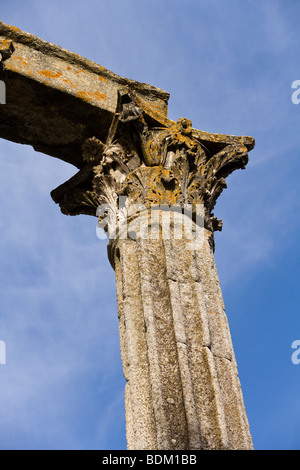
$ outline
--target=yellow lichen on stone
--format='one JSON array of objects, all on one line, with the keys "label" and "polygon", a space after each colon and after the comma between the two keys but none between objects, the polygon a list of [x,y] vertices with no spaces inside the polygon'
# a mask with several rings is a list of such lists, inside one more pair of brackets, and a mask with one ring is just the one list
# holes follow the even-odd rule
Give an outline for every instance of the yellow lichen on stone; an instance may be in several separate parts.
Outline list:
[{"label": "yellow lichen on stone", "polygon": [[43,70],[38,72],[39,74],[44,76],[48,78],[60,78],[63,74],[60,72],[53,72],[50,70]]}]

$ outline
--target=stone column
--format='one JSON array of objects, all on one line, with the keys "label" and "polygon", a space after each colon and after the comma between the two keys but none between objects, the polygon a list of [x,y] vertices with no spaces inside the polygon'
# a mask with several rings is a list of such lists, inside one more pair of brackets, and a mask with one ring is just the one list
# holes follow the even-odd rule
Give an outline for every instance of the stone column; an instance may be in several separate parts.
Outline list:
[{"label": "stone column", "polygon": [[252,444],[234,354],[211,244],[211,233],[206,231],[200,249],[189,249],[190,242],[187,238],[175,239],[172,233],[168,240],[162,237],[158,240],[138,238],[134,240],[129,238],[118,240],[114,243],[112,256],[116,273],[121,347],[124,374],[127,381],[125,397],[128,449],[172,449],[176,450],[199,449],[252,449]]},{"label": "stone column", "polygon": [[[149,449],[252,449],[252,444],[234,354],[213,254],[214,246],[213,232],[222,228],[222,222],[214,217],[213,210],[217,199],[226,186],[225,178],[234,170],[244,168],[248,161],[248,151],[254,147],[253,138],[204,133],[192,128],[191,121],[182,118],[175,122],[163,118],[158,122],[154,112],[143,107],[132,92],[120,94],[116,115],[113,119],[105,143],[95,137],[87,138],[83,144],[83,158],[87,165],[68,182],[55,190],[52,195],[65,214],[97,214],[99,224],[106,232],[110,240],[108,247],[109,259],[116,273],[122,361],[127,382],[125,396],[128,449]],[[149,213],[153,212],[162,216],[167,213],[174,215],[169,236],[165,236],[158,218],[158,236],[149,236]],[[201,243],[191,247],[189,238],[200,230],[203,236]],[[178,226],[186,223],[191,229],[178,237]]]},{"label": "stone column", "polygon": [[[181,118],[176,122],[167,118],[168,93],[151,86],[123,78],[82,57],[0,22],[0,73],[4,72],[9,103],[1,109],[2,117],[0,132],[2,138],[33,146],[37,150],[75,165],[80,170],[71,179],[50,193],[66,215],[87,214],[98,217],[98,222],[109,237],[109,258],[116,272],[122,358],[127,382],[126,395],[127,436],[129,449],[249,449],[252,445],[213,254],[214,245],[213,232],[222,228],[222,222],[214,217],[213,210],[218,197],[226,186],[225,178],[234,170],[244,168],[248,161],[248,151],[255,147],[252,137],[214,134],[194,129],[189,119]],[[174,215],[170,236],[146,237],[139,226],[148,226],[148,215],[154,208],[161,217],[167,212]],[[190,232],[178,238],[177,227],[188,220],[194,233],[201,226],[204,237],[200,247],[187,249]],[[198,220],[199,206],[203,222]]]}]

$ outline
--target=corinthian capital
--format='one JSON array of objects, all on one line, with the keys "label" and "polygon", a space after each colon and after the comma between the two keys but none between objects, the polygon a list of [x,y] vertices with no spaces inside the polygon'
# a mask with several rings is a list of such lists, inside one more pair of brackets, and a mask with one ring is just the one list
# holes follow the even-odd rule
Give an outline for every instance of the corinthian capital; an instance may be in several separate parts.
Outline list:
[{"label": "corinthian capital", "polygon": [[190,120],[182,118],[175,122],[163,117],[158,118],[156,114],[129,91],[119,95],[118,105],[105,142],[94,136],[86,139],[82,144],[84,166],[73,178],[52,192],[53,199],[60,204],[63,213],[73,215],[82,213],[96,215],[97,207],[101,204],[110,204],[118,212],[118,196],[126,196],[126,204],[128,208],[136,203],[150,209],[153,205],[181,206],[202,204],[204,208],[206,229],[212,232],[222,228],[222,222],[214,217],[213,210],[218,197],[226,186],[226,177],[236,169],[244,169],[248,161],[248,151],[254,147],[254,138],[212,134],[194,129]]}]

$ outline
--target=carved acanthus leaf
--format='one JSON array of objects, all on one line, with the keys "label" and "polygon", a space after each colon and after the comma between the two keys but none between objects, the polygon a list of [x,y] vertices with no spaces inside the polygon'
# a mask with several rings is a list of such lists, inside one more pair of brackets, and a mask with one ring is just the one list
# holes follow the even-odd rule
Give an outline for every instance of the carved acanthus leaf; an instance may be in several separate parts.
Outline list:
[{"label": "carved acanthus leaf", "polygon": [[[95,213],[98,204],[111,204],[118,212],[118,196],[127,196],[127,207],[137,204],[142,204],[149,208],[153,205],[183,206],[189,204],[194,207],[198,204],[203,204],[205,211],[205,227],[212,231],[222,229],[222,222],[216,218],[212,212],[218,197],[226,186],[225,178],[235,169],[244,168],[248,161],[248,150],[253,148],[254,142],[251,138],[207,134],[194,130],[190,120],[181,117],[177,122],[170,121],[159,126],[153,123],[147,114],[138,104],[131,91],[120,93],[116,113],[113,119],[105,143],[95,137],[88,138],[83,144],[83,159],[92,170],[83,179],[88,197],[86,202],[82,193],[81,208],[85,203],[94,204]],[[78,204],[79,193],[74,190],[74,205]]]}]

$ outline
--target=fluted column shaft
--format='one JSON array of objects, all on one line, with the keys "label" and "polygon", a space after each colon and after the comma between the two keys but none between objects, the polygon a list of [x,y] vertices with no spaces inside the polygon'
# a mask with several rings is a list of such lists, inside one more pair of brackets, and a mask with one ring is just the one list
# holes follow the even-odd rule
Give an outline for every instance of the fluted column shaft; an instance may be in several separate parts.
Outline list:
[{"label": "fluted column shaft", "polygon": [[114,260],[117,284],[121,352],[125,377],[127,381],[125,396],[128,449],[177,449],[252,449],[252,443],[239,380],[238,373],[212,249],[209,240],[210,233],[206,231],[201,249],[188,250],[186,239],[123,239],[117,241],[114,246]]}]

